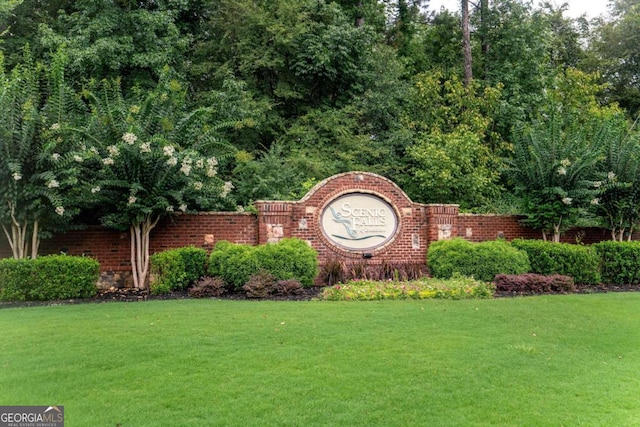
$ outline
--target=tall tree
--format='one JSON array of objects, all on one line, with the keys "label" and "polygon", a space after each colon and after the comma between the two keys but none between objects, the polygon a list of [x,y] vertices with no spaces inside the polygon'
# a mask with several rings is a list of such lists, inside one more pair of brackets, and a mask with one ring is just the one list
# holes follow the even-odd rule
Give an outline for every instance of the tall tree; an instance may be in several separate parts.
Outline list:
[{"label": "tall tree", "polygon": [[464,81],[466,86],[470,85],[473,78],[471,42],[470,27],[469,0],[461,0],[462,20],[462,32],[463,38],[462,37],[464,68]]},{"label": "tall tree", "polygon": [[[219,142],[215,136],[218,128],[233,124],[212,122],[209,108],[188,111],[185,107],[185,91],[178,81],[166,74],[154,90],[137,90],[129,97],[125,97],[118,81],[106,80],[86,94],[91,107],[91,114],[85,128],[79,130],[92,154],[87,162],[93,172],[86,198],[98,204],[102,223],[108,227],[129,232],[131,241],[131,263],[135,288],[146,288],[149,265],[149,235],[160,219],[175,212],[219,208],[232,188],[232,184],[223,182],[217,175],[218,157],[203,155],[203,151],[211,152]],[[230,148],[217,146],[217,151]]]},{"label": "tall tree", "polygon": [[73,140],[64,135],[64,129],[73,125],[73,115],[76,106],[64,79],[65,55],[59,51],[47,67],[34,62],[28,47],[25,51],[23,62],[14,67],[10,74],[5,74],[0,53],[0,115],[3,119],[0,123],[0,221],[15,258],[37,257],[40,239],[49,233],[63,229],[77,211],[74,205],[82,158],[75,154]]}]

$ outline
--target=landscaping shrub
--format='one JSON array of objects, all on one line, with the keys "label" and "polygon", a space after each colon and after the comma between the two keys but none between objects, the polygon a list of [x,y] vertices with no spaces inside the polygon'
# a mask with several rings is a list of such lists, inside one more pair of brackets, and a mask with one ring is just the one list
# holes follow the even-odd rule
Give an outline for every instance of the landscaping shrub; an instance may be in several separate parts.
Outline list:
[{"label": "landscaping shrub", "polygon": [[247,283],[241,288],[245,291],[248,298],[265,298],[271,294],[272,294],[276,283],[276,278],[272,274],[265,270],[261,270],[256,274],[251,276]]},{"label": "landscaping shrub", "polygon": [[219,242],[215,247],[209,259],[209,275],[222,278],[228,286],[235,290],[241,290],[252,276],[263,270],[274,276],[275,280],[286,280],[293,279],[297,280],[305,287],[313,286],[313,281],[318,272],[317,252],[305,242],[299,239],[292,238],[284,239],[277,243],[255,246],[244,245],[227,242]]},{"label": "landscaping shrub", "polygon": [[491,282],[497,274],[520,274],[528,272],[531,267],[526,253],[513,247],[507,242],[503,240],[490,241],[479,243],[472,243],[460,238],[433,242],[429,247],[427,255],[427,263],[432,276],[440,278],[450,278],[456,273],[465,276],[471,276],[479,280]]},{"label": "landscaping shrub", "polygon": [[301,283],[297,280],[293,279],[281,280],[277,280],[274,275],[265,270],[261,270],[255,275],[251,276],[249,280],[242,288],[245,291],[248,298],[266,298],[270,296],[287,296],[299,294],[303,288]]},{"label": "landscaping shrub", "polygon": [[220,278],[208,276],[204,276],[199,279],[192,288],[189,289],[189,295],[194,298],[221,297],[226,291],[224,281]]},{"label": "landscaping shrub", "polygon": [[294,238],[285,238],[274,244],[270,244],[262,245],[257,247],[257,257],[260,268],[268,271],[278,280],[297,279],[304,287],[311,287],[315,278],[318,273],[318,254],[312,247],[302,240]]},{"label": "landscaping shrub", "polygon": [[0,260],[0,300],[49,300],[79,298],[88,298],[94,296],[97,292],[97,284],[99,277],[99,264],[96,260],[86,257],[79,257],[63,255],[52,255],[31,259],[6,259]]},{"label": "landscaping shrub", "polygon": [[592,245],[600,257],[600,266],[602,279],[602,283],[621,285],[636,284],[640,284],[640,242],[636,241],[626,242],[606,241]]},{"label": "landscaping shrub", "polygon": [[576,288],[572,277],[560,275],[554,275],[548,276],[530,273],[529,274],[513,275],[500,274],[495,277],[494,282],[496,291],[519,295],[526,295],[556,293],[561,293],[563,294],[575,292]]},{"label": "landscaping shrub", "polygon": [[577,284],[596,284],[600,282],[599,259],[597,252],[593,247],[564,243],[554,243],[541,240],[533,240],[515,239],[512,243],[513,246],[527,252],[531,266],[530,272],[538,274],[547,275],[559,274],[572,277]]},{"label": "landscaping shrub", "polygon": [[494,289],[492,284],[467,277],[456,275],[450,279],[441,279],[425,278],[418,280],[406,282],[396,281],[354,281],[325,288],[321,295],[322,299],[335,301],[348,300],[368,301],[373,300],[422,299],[471,299],[492,298]]},{"label": "landscaping shrub", "polygon": [[241,290],[243,285],[248,281],[250,277],[259,271],[258,261],[256,255],[256,247],[242,244],[237,244],[226,241],[220,241],[215,246],[209,258],[208,275],[222,278],[226,285],[235,290]]},{"label": "landscaping shrub", "polygon": [[153,294],[162,294],[185,289],[205,274],[205,265],[207,258],[207,252],[203,249],[192,247],[184,247],[182,248],[172,249],[153,254],[150,258],[151,280],[150,285],[150,289]]},{"label": "landscaping shrub", "polygon": [[294,279],[290,279],[286,280],[278,280],[275,285],[274,290],[274,294],[282,296],[297,295],[301,293],[303,289],[302,284],[298,281]]},{"label": "landscaping shrub", "polygon": [[331,286],[340,283],[344,283],[350,280],[359,280],[363,279],[376,280],[401,280],[405,281],[418,279],[427,276],[427,271],[426,264],[394,263],[384,260],[379,264],[375,264],[365,261],[357,261],[349,263],[339,259],[334,258],[327,261],[320,268],[320,272],[317,278],[318,283],[323,286]]}]

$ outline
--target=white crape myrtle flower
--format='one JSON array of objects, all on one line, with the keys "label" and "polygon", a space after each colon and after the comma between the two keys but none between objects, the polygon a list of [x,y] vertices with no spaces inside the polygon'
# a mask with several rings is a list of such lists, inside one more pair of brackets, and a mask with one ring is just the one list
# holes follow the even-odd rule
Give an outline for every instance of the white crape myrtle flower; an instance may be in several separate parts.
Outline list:
[{"label": "white crape myrtle flower", "polygon": [[202,190],[203,186],[203,183],[199,181],[193,183],[194,189],[198,191]]},{"label": "white crape myrtle flower", "polygon": [[167,145],[168,146],[164,146],[163,149],[164,155],[168,157],[172,157],[175,151],[175,149],[173,146]]},{"label": "white crape myrtle flower", "polygon": [[570,166],[571,164],[570,160],[568,159],[563,159],[560,163],[564,168],[565,166],[565,168]]},{"label": "white crape myrtle flower", "polygon": [[593,188],[598,188],[602,186],[603,182],[601,181],[596,181],[597,182],[594,182],[593,186],[595,187]]},{"label": "white crape myrtle flower", "polygon": [[560,175],[566,175],[567,173],[566,167],[562,166],[557,169],[557,173]]},{"label": "white crape myrtle flower", "polygon": [[97,148],[96,147],[92,147],[88,150],[92,153],[96,155],[99,155],[99,152]]},{"label": "white crape myrtle flower", "polygon": [[202,159],[198,159],[196,162],[196,167],[200,169],[202,169],[204,166],[204,160]]},{"label": "white crape myrtle flower", "polygon": [[73,156],[74,160],[75,161],[79,163],[82,163],[84,159],[83,158],[83,157],[79,155],[75,155]]},{"label": "white crape myrtle flower", "polygon": [[172,212],[174,211],[174,207],[170,205],[166,207],[166,211],[168,212]]},{"label": "white crape myrtle flower", "polygon": [[91,189],[91,193],[95,194],[96,193],[100,192],[101,191],[101,187],[100,186],[96,186]]},{"label": "white crape myrtle flower", "polygon": [[60,185],[58,181],[53,179],[47,183],[47,187],[50,188],[58,188]]},{"label": "white crape myrtle flower", "polygon": [[190,158],[187,157],[183,159],[180,170],[186,176],[188,176],[190,174],[192,167],[191,165],[192,161]]},{"label": "white crape myrtle flower", "polygon": [[16,172],[12,174],[14,181],[18,181],[22,179],[22,175],[20,173]]},{"label": "white crape myrtle flower", "polygon": [[61,155],[58,153],[54,153],[52,154],[52,158],[54,161],[58,161],[60,159]]},{"label": "white crape myrtle flower", "polygon": [[63,216],[65,211],[64,207],[60,206],[56,208],[55,211],[58,215]]},{"label": "white crape myrtle flower", "polygon": [[181,204],[179,208],[181,210],[179,211],[186,212],[187,208],[187,205],[185,204]]},{"label": "white crape myrtle flower", "polygon": [[117,146],[113,145],[107,147],[107,151],[109,152],[109,156],[112,157],[117,157],[119,154],[119,149]]},{"label": "white crape myrtle flower", "polygon": [[597,198],[593,198],[595,199],[592,199],[590,203],[593,205],[598,205],[599,203],[599,199]]},{"label": "white crape myrtle flower", "polygon": [[170,157],[166,162],[166,164],[170,166],[176,166],[178,161],[176,157]]},{"label": "white crape myrtle flower", "polygon": [[146,153],[150,153],[151,151],[151,144],[148,142],[141,144],[140,147],[141,152]]},{"label": "white crape myrtle flower", "polygon": [[234,187],[232,183],[228,181],[224,184],[221,196],[224,198],[224,197],[228,197],[227,196]]},{"label": "white crape myrtle flower", "polygon": [[607,174],[608,181],[609,180],[614,180],[616,178],[616,174],[612,171]]},{"label": "white crape myrtle flower", "polygon": [[114,158],[108,157],[103,159],[102,160],[103,164],[106,165],[113,165],[115,163],[113,159]]},{"label": "white crape myrtle flower", "polygon": [[209,168],[207,171],[206,175],[209,177],[215,177],[217,174],[217,170],[212,168]]},{"label": "white crape myrtle flower", "polygon": [[124,142],[130,145],[132,145],[136,142],[137,138],[138,137],[134,134],[130,132],[127,132],[123,134],[122,139]]},{"label": "white crape myrtle flower", "polygon": [[132,195],[131,195],[128,200],[128,204],[130,205],[135,203],[137,200],[136,196]]},{"label": "white crape myrtle flower", "polygon": [[567,205],[571,205],[573,199],[569,197],[565,197],[562,199],[562,203],[563,203]]},{"label": "white crape myrtle flower", "polygon": [[59,130],[61,126],[60,125],[59,123],[55,123],[51,125],[50,130]]}]

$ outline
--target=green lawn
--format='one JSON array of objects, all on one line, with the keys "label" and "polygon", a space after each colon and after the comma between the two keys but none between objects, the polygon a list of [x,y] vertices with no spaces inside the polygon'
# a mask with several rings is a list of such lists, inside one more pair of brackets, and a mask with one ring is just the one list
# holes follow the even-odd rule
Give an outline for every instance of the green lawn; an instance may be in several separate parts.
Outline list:
[{"label": "green lawn", "polygon": [[0,405],[64,405],[67,426],[256,426],[260,425],[335,426],[640,426],[640,293],[605,294],[455,301],[301,302],[186,300],[2,309],[0,313]]}]

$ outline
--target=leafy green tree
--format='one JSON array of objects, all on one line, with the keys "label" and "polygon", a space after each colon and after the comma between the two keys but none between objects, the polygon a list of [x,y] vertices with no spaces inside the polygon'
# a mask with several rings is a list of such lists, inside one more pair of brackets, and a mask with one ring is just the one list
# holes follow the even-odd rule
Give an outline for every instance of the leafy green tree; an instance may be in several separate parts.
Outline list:
[{"label": "leafy green tree", "polygon": [[54,50],[64,45],[69,53],[70,71],[78,80],[93,78],[98,79],[124,76],[123,84],[127,87],[137,84],[152,86],[156,82],[165,66],[169,65],[179,69],[184,61],[184,55],[189,45],[189,34],[183,34],[177,24],[180,13],[188,7],[189,1],[170,1],[166,2],[144,1],[131,1],[82,0],[67,3],[65,8],[51,12],[52,19],[39,23],[37,30],[38,40],[44,54],[49,50]]},{"label": "leafy green tree", "polygon": [[602,124],[595,137],[604,154],[603,160],[599,165],[600,179],[594,183],[597,198],[592,201],[597,211],[604,219],[611,232],[612,239],[621,241],[626,237],[629,241],[634,230],[640,222],[640,137],[637,132],[629,128],[627,123],[622,114],[618,113],[603,120]]},{"label": "leafy green tree", "polygon": [[559,242],[561,234],[575,224],[595,197],[593,182],[601,150],[585,127],[576,123],[565,123],[557,113],[546,120],[538,121],[528,126],[522,126],[515,132],[514,155],[509,162],[509,175],[515,184],[515,191],[525,202],[526,213],[528,217],[524,222],[531,227],[541,230],[545,241],[550,235],[553,242]]},{"label": "leafy green tree", "polygon": [[500,88],[480,88],[476,83],[467,88],[457,76],[446,77],[441,73],[433,72],[416,75],[402,123],[412,132],[413,144],[407,148],[407,155],[411,162],[410,173],[401,184],[411,197],[422,202],[459,203],[465,209],[479,207],[499,192],[498,180],[502,162],[498,154],[504,149],[504,143],[497,134],[492,133],[493,118],[500,99]]},{"label": "leafy green tree", "polygon": [[5,74],[0,53],[0,145],[0,221],[15,258],[37,257],[41,237],[66,228],[77,210],[76,204],[78,195],[76,189],[81,168],[78,161],[71,153],[73,142],[62,133],[62,129],[71,124],[70,118],[75,108],[64,78],[65,58],[63,52],[57,52],[47,74],[43,65],[35,63],[27,48],[23,63],[14,67],[10,74]]},{"label": "leafy green tree", "polygon": [[610,84],[606,92],[607,98],[618,103],[633,117],[640,111],[640,4],[635,0],[611,0],[613,20],[603,22],[595,30],[595,35],[590,43],[590,50],[596,57],[594,66],[603,76],[604,81]]},{"label": "leafy green tree", "polygon": [[149,263],[149,235],[160,219],[175,212],[185,212],[200,209],[219,209],[228,203],[226,199],[233,186],[228,182],[223,182],[217,175],[219,157],[202,155],[203,151],[229,152],[230,148],[217,139],[216,132],[219,128],[233,125],[233,123],[217,123],[211,120],[211,110],[206,108],[189,111],[185,109],[185,90],[179,82],[166,74],[154,90],[135,90],[131,97],[125,97],[118,81],[104,81],[85,94],[91,107],[90,121],[82,132],[92,157],[87,163],[96,171],[90,179],[91,187],[86,196],[101,207],[101,221],[105,226],[129,232],[131,239],[131,260],[134,283],[137,288],[146,288]]}]

